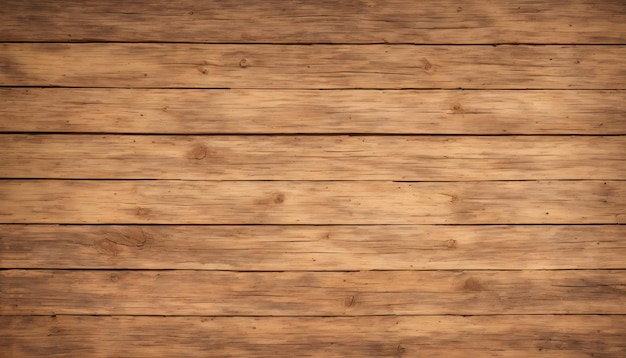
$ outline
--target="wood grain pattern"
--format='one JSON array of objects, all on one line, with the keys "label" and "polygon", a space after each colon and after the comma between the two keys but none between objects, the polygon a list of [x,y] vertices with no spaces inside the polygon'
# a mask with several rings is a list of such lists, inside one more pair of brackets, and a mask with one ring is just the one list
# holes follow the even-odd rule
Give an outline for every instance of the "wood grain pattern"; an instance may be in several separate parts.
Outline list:
[{"label": "wood grain pattern", "polygon": [[411,2],[402,0],[374,1],[293,1],[287,2],[274,0],[261,2],[255,1],[185,0],[173,2],[165,0],[136,1],[125,3],[123,7],[107,2],[78,2],[67,0],[5,0],[0,16],[0,41],[120,41],[143,42],[231,42],[312,43],[325,42],[358,43],[386,42],[399,43],[580,43],[612,43],[623,44],[626,40],[626,10],[622,1],[588,1],[578,0],[563,2],[556,0],[538,1],[526,0],[516,2],[468,0],[457,1],[449,0]]},{"label": "wood grain pattern", "polygon": [[316,357],[386,357],[441,356],[460,358],[472,356],[509,357],[526,358],[530,356],[586,358],[590,356],[601,357],[618,357],[626,354],[622,327],[626,326],[626,316],[523,316],[512,316],[378,317],[328,317],[324,318],[306,317],[291,318],[281,317],[246,318],[194,317],[99,317],[95,316],[15,317],[0,317],[0,351],[12,356],[27,357],[51,356],[56,357],[87,355],[94,357],[129,356],[140,357],[184,356],[238,357],[281,356]]},{"label": "wood grain pattern", "polygon": [[0,184],[0,219],[1,223],[93,223],[231,224],[566,224],[623,223],[626,216],[626,181],[559,181],[429,182],[325,181],[222,181],[216,182],[167,180],[149,181],[71,180],[2,180]]},{"label": "wood grain pattern", "polygon": [[525,91],[491,90],[470,91],[454,90],[402,90],[398,91],[358,90],[328,91],[308,90],[175,90],[52,88],[0,88],[0,132],[72,132],[208,134],[215,133],[246,134],[269,133],[358,133],[423,134],[626,134],[626,91],[568,90],[529,90]]},{"label": "wood grain pattern", "polygon": [[196,269],[252,271],[317,270],[446,270],[471,269],[568,269],[623,268],[626,255],[626,225],[524,226],[111,226],[1,225],[0,230],[0,268],[113,269]]},{"label": "wood grain pattern", "polygon": [[527,314],[626,314],[626,270],[520,271],[374,271],[352,272],[240,272],[192,271],[142,271],[4,270],[0,273],[3,289],[0,295],[0,310],[6,314],[97,314],[136,315],[197,315],[226,316],[252,315],[307,316],[412,315]]},{"label": "wood grain pattern", "polygon": [[137,136],[65,135],[0,135],[0,176],[6,178],[127,179],[248,180],[399,180],[422,181],[575,179],[626,179],[626,137],[524,137],[368,136]]},{"label": "wood grain pattern", "polygon": [[130,87],[153,88],[282,88],[296,89],[389,88],[397,89],[410,88],[548,89],[626,89],[626,70],[622,61],[626,56],[626,46],[442,46],[382,45],[360,46],[338,45],[295,46],[263,45],[115,44],[110,43],[60,44],[0,43],[0,86]]}]

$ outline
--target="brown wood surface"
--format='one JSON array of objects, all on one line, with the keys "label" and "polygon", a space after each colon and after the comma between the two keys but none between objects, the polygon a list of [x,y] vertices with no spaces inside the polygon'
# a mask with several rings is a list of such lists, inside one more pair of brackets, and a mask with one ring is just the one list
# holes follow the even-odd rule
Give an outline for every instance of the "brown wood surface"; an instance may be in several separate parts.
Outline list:
[{"label": "brown wood surface", "polygon": [[626,137],[506,136],[500,137],[410,136],[199,136],[8,135],[0,135],[0,176],[7,178],[126,179],[248,180],[400,180],[423,181],[574,179],[626,179]]},{"label": "brown wood surface", "polygon": [[507,1],[451,0],[406,1],[402,0],[374,1],[286,1],[180,0],[175,2],[164,0],[145,0],[120,3],[103,1],[39,0],[4,0],[0,15],[0,41],[96,41],[173,42],[304,43],[337,42],[342,43],[430,43],[434,44],[465,43],[609,43],[625,44],[626,40],[626,9],[622,0],[589,1],[577,0],[568,1],[548,0],[541,1],[523,0],[512,3]]},{"label": "brown wood surface", "polygon": [[511,316],[462,317],[458,316],[340,317],[261,317],[102,317],[94,316],[18,317],[0,316],[0,344],[10,357],[63,357],[81,355],[96,357],[127,356],[142,357],[184,356],[239,357],[395,357],[440,356],[459,358],[478,356],[527,358],[532,356],[585,358],[590,357],[619,357],[626,354],[626,343],[623,338],[623,328],[626,324],[626,315],[582,316],[523,315]]},{"label": "brown wood surface", "polygon": [[465,91],[459,90],[354,90],[332,91],[305,90],[170,90],[68,88],[0,88],[0,132],[73,132],[209,134],[214,133],[248,134],[269,133],[347,133],[442,134],[626,134],[626,91],[584,90],[532,90],[524,91],[490,90]]},{"label": "brown wood surface", "polygon": [[157,315],[268,316],[407,315],[559,314],[626,314],[626,270],[506,271],[374,271],[352,272],[228,272],[206,271],[127,271],[21,270],[2,270],[0,276],[4,286],[0,296],[0,310],[6,314],[82,314]]},{"label": "brown wood surface", "polygon": [[492,269],[568,269],[623,268],[626,255],[626,225],[522,226],[273,226],[112,226],[1,225],[0,230],[0,262],[3,268],[112,269],[196,269],[253,271],[316,270],[426,270]]},{"label": "brown wood surface", "polygon": [[4,0],[0,6],[0,357],[545,357],[625,357],[626,351],[626,6],[625,0],[520,1],[440,0],[255,1],[249,0],[140,0],[128,2],[52,0]]},{"label": "brown wood surface", "polygon": [[1,225],[0,230],[0,262],[3,268],[112,269],[197,269],[250,271],[317,270],[425,270],[492,269],[563,269],[623,268],[626,255],[626,229],[623,225],[525,226],[307,226],[109,226]]},{"label": "brown wood surface", "polygon": [[292,89],[393,88],[447,89],[468,88],[491,89],[626,89],[626,70],[622,64],[626,54],[626,46],[494,46],[332,45],[298,46],[264,45],[150,44],[118,44],[112,43],[60,44],[0,43],[0,86],[132,87],[151,88],[284,88]]},{"label": "brown wood surface", "polygon": [[439,182],[323,181],[191,181],[169,180],[125,181],[103,180],[1,180],[0,185],[0,223],[87,223],[238,224],[569,224],[624,223],[626,203],[626,181],[504,181],[482,182]]}]

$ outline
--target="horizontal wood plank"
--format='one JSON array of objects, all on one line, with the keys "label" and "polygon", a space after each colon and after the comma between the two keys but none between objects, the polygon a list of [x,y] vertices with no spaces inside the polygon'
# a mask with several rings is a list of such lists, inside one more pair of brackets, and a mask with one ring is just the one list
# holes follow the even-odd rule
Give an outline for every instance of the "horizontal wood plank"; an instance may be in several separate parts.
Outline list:
[{"label": "horizontal wood plank", "polygon": [[539,269],[626,268],[626,225],[525,226],[111,226],[1,225],[0,230],[0,268],[123,269],[187,269],[260,271],[309,270],[413,270],[462,269]]},{"label": "horizontal wood plank", "polygon": [[389,42],[402,43],[532,43],[614,43],[623,44],[626,40],[626,11],[622,1],[590,1],[577,0],[562,2],[557,0],[537,1],[524,0],[513,3],[505,1],[449,0],[409,2],[401,0],[373,1],[260,1],[181,0],[174,2],[165,0],[133,1],[120,6],[113,2],[78,2],[67,0],[4,0],[0,18],[0,41],[58,41],[205,42],[238,42],[305,43],[328,42],[351,43]]},{"label": "horizontal wood plank", "polygon": [[626,218],[626,181],[537,181],[493,182],[418,182],[340,181],[214,181],[149,180],[145,181],[93,180],[1,180],[0,185],[0,223],[79,223],[226,224],[564,224],[623,223]]},{"label": "horizontal wood plank", "polygon": [[576,179],[626,179],[626,136],[614,137],[572,137],[558,136],[524,137],[368,136],[233,136],[42,135],[0,135],[0,178],[82,179],[176,179],[199,180],[400,180],[423,181]]},{"label": "horizontal wood plank", "polygon": [[293,89],[390,88],[440,88],[447,89],[468,88],[491,89],[626,89],[626,70],[622,64],[626,54],[626,46],[463,46],[370,45],[366,46],[332,45],[298,46],[264,45],[118,44],[113,43],[61,44],[0,43],[0,86],[132,87],[151,88],[285,88]]},{"label": "horizontal wood plank", "polygon": [[626,354],[623,328],[626,324],[626,316],[527,316],[514,316],[460,317],[456,316],[315,318],[311,317],[288,318],[284,317],[104,317],[92,316],[20,317],[0,316],[0,353],[17,357],[63,357],[81,355],[96,357],[125,356],[144,357],[182,356],[243,357],[295,356],[300,357],[387,357],[440,356],[459,358],[478,356],[527,358],[531,356],[584,358],[589,357],[618,357]]},{"label": "horizontal wood plank", "polygon": [[401,90],[397,91],[359,90],[326,91],[310,90],[174,90],[55,88],[0,88],[0,132],[71,132],[208,134],[215,133],[245,134],[280,133],[380,133],[403,134],[626,134],[626,91],[572,90],[529,90],[525,91],[491,90],[472,91],[452,90]]},{"label": "horizontal wood plank", "polygon": [[134,271],[2,270],[0,274],[4,289],[0,293],[0,310],[6,314],[85,314],[152,315],[206,315],[217,316],[248,315],[265,316],[269,315],[292,316],[368,315],[507,314],[626,314],[626,270],[516,271],[372,271],[350,272],[228,272],[206,271]]}]

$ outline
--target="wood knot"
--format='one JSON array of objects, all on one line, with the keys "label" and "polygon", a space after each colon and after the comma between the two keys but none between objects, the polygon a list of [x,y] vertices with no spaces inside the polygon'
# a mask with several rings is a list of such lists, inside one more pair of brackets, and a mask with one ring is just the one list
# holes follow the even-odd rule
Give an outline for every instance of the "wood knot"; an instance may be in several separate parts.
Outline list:
[{"label": "wood knot", "polygon": [[243,58],[244,59],[241,59],[239,63],[239,67],[243,68],[247,68],[249,65],[247,59]]},{"label": "wood knot", "polygon": [[117,244],[113,241],[109,239],[105,238],[106,239],[102,239],[94,241],[94,246],[98,252],[108,256],[117,256],[120,250],[119,249]]},{"label": "wood knot", "polygon": [[149,208],[141,207],[137,207],[136,211],[136,215],[139,216],[145,216],[149,214],[150,214],[151,210]]},{"label": "wood knot", "polygon": [[207,156],[208,150],[205,146],[201,145],[194,147],[191,152],[191,156],[193,159],[200,160],[204,159]]},{"label": "wood knot", "polygon": [[208,60],[204,60],[198,67],[198,71],[205,75],[207,75],[209,71],[208,68],[209,62]]},{"label": "wood knot", "polygon": [[116,247],[116,255],[120,250],[122,246],[130,247],[143,248],[147,241],[150,236],[141,228],[129,227],[125,229],[120,231],[105,232],[105,239],[100,241],[106,241],[110,243]]},{"label": "wood knot", "polygon": [[450,239],[446,241],[446,247],[452,249],[457,247],[457,241],[453,239]]},{"label": "wood knot", "polygon": [[274,195],[273,202],[276,204],[280,204],[284,202],[285,201],[285,197],[284,194],[280,193],[278,193]]},{"label": "wood knot", "polygon": [[401,344],[398,344],[397,348],[396,346],[396,353],[398,356],[402,355],[406,352],[406,348]]},{"label": "wood knot", "polygon": [[462,12],[463,8],[462,10],[462,7],[459,6],[459,8],[458,6],[456,11],[458,12]]},{"label": "wood knot", "polygon": [[432,65],[428,60],[427,58],[424,58],[420,61],[422,62],[422,66],[423,70],[427,72],[432,69]]},{"label": "wood knot", "polygon": [[357,297],[354,295],[350,295],[352,296],[348,296],[344,301],[344,303],[345,307],[349,308],[355,306],[357,302]]},{"label": "wood knot", "polygon": [[483,290],[483,287],[479,280],[475,278],[471,277],[467,279],[466,279],[463,286],[463,289],[467,291],[479,291]]},{"label": "wood knot", "polygon": [[119,281],[120,278],[118,274],[113,273],[113,274],[110,275],[110,278],[111,282],[115,282]]},{"label": "wood knot", "polygon": [[456,103],[454,105],[453,103],[452,109],[453,111],[458,112],[462,112],[463,109],[461,105],[462,104]]}]

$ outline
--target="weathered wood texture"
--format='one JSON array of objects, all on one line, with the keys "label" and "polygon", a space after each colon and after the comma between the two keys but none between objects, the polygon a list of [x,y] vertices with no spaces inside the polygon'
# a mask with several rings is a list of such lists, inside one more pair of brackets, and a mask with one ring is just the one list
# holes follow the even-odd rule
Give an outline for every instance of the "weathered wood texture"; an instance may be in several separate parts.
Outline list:
[{"label": "weathered wood texture", "polygon": [[403,270],[514,269],[564,269],[623,268],[626,255],[626,225],[527,226],[109,226],[1,225],[0,230],[0,268],[113,269],[183,269],[260,271],[307,270]]},{"label": "weathered wood texture", "polygon": [[5,223],[102,223],[225,224],[514,224],[570,224],[623,223],[626,218],[626,181],[545,181],[433,182],[325,181],[212,181],[149,180],[145,181],[87,180],[2,180],[0,184],[0,222]]},{"label": "weathered wood texture", "polygon": [[577,0],[564,2],[556,0],[540,1],[525,0],[516,2],[468,0],[408,1],[401,0],[381,1],[256,1],[186,0],[173,2],[165,0],[136,1],[125,3],[123,7],[113,2],[99,2],[60,0],[4,0],[0,15],[0,41],[101,41],[166,42],[314,43],[325,42],[354,43],[461,43],[613,43],[622,44],[626,42],[626,9],[622,0],[596,1]]},{"label": "weathered wood texture", "polygon": [[79,44],[25,44],[5,43],[0,45],[0,86],[130,87],[155,88],[326,88],[330,89],[353,88],[415,88],[546,89],[626,89],[626,69],[622,64],[626,55],[626,46],[451,46],[373,45],[369,46],[331,45],[300,46],[256,45],[122,44],[101,43]]},{"label": "weathered wood texture", "polygon": [[614,137],[528,137],[385,136],[229,136],[61,135],[0,135],[0,176],[6,178],[127,179],[251,180],[400,180],[423,181],[572,179],[626,179],[626,136]]},{"label": "weathered wood texture", "polygon": [[128,356],[139,357],[190,356],[231,357],[394,357],[439,356],[458,358],[477,356],[526,358],[531,356],[584,358],[591,357],[619,357],[626,354],[626,343],[623,338],[623,328],[626,324],[626,316],[498,316],[476,317],[443,316],[437,317],[334,317],[330,318],[302,317],[225,318],[217,317],[105,317],[90,316],[22,317],[0,317],[0,344],[10,357],[63,357],[81,355],[93,357]]},{"label": "weathered wood texture", "polygon": [[230,272],[204,271],[139,271],[3,270],[0,274],[4,289],[0,293],[0,310],[5,314],[42,314],[195,315],[228,316],[249,315],[262,316],[273,315],[288,316],[380,315],[509,314],[626,314],[626,270],[520,271],[380,271],[346,272]]},{"label": "weathered wood texture", "polygon": [[524,91],[490,90],[465,91],[459,90],[354,90],[332,91],[306,90],[173,90],[55,88],[0,88],[0,131],[17,132],[74,132],[208,134],[215,133],[248,134],[299,133],[464,134],[626,134],[626,91],[582,90],[530,90]]}]

